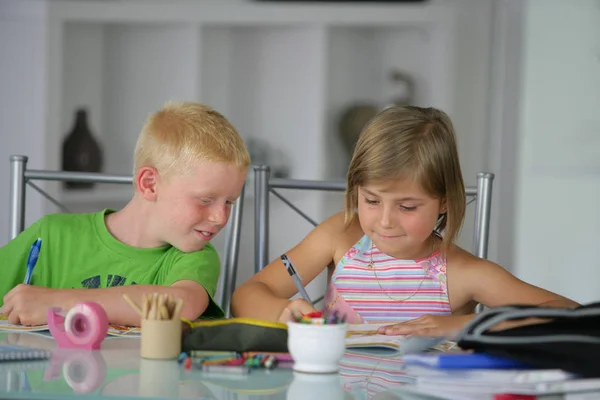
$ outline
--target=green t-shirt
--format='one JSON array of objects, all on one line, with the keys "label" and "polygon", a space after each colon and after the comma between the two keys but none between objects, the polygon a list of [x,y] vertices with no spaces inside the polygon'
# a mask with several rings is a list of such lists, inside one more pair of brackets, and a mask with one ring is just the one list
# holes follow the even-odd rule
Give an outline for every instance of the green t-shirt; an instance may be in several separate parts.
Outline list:
[{"label": "green t-shirt", "polygon": [[31,279],[31,284],[56,289],[81,288],[101,288],[137,284],[169,286],[175,282],[182,280],[191,280],[200,283],[206,290],[211,300],[203,317],[223,317],[223,312],[216,304],[213,299],[216,290],[220,272],[220,263],[218,253],[210,243],[198,252],[185,253],[172,246],[165,246],[158,248],[134,248],[119,241],[110,234],[105,223],[105,216],[112,210],[105,210],[101,212],[89,214],[54,214],[45,216],[32,225],[5,246],[0,249],[0,307],[3,303],[2,298],[15,286],[24,280],[28,255],[31,246],[38,237],[42,239],[41,251]]}]

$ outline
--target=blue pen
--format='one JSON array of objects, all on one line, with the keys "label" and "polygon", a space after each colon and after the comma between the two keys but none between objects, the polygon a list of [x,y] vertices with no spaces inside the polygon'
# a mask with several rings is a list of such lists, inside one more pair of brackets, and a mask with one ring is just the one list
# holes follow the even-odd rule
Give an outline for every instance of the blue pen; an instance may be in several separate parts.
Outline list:
[{"label": "blue pen", "polygon": [[37,262],[41,248],[42,240],[43,239],[39,238],[32,244],[29,254],[27,262],[27,268],[26,275],[24,280],[24,284],[30,284],[33,271]]},{"label": "blue pen", "polygon": [[281,257],[280,257],[289,274],[294,282],[299,292],[304,300],[310,304],[313,304],[308,294],[303,286],[299,277],[291,261],[284,253]]}]

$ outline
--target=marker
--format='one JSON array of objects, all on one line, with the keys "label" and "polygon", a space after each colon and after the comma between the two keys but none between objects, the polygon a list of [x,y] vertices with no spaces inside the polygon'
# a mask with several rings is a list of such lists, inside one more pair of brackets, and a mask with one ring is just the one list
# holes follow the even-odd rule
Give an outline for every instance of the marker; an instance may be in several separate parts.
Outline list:
[{"label": "marker", "polygon": [[41,248],[42,239],[38,238],[32,245],[28,256],[27,265],[26,275],[24,280],[24,284],[30,284],[33,271],[37,262]]},{"label": "marker", "polygon": [[312,305],[312,302],[308,294],[303,286],[301,281],[291,261],[285,254],[280,257],[289,274],[294,282],[297,288],[303,299],[307,302]]},{"label": "marker", "polygon": [[239,354],[238,353],[234,351],[230,351],[208,350],[192,350],[191,349],[190,354],[192,358],[200,358],[217,357],[221,356],[226,357],[235,357]]},{"label": "marker", "polygon": [[213,365],[202,365],[202,372],[213,373],[217,373],[238,374],[245,375],[250,372],[250,368],[246,366],[235,366]]}]

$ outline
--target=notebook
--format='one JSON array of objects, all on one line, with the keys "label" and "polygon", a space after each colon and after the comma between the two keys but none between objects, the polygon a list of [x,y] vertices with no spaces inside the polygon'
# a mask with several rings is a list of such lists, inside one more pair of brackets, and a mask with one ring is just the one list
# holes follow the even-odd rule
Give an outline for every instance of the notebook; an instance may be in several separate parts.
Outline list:
[{"label": "notebook", "polygon": [[[7,319],[5,315],[3,315],[0,307],[0,332],[42,332],[49,331],[48,325],[46,324],[34,326],[28,326],[11,324]],[[108,336],[131,337],[139,337],[141,333],[141,328],[137,327],[110,324],[108,332]]]},{"label": "notebook", "polygon": [[[404,398],[404,392],[426,396],[430,399],[449,400],[495,400],[497,394],[511,394],[514,399],[522,398],[575,399],[577,395],[589,394],[589,399],[600,399],[600,379],[591,378],[583,379],[574,378],[565,373],[561,376],[560,370],[536,371],[490,371],[488,376],[498,375],[494,378],[489,379],[472,377],[468,378],[458,378],[451,381],[442,379],[438,377],[425,379],[421,376],[417,376],[417,382],[405,385],[393,387],[393,392],[400,394]],[[563,397],[545,397],[555,395],[568,394]],[[500,378],[503,374],[505,378]]]},{"label": "notebook", "polygon": [[[378,328],[382,326],[389,325],[389,324],[349,324],[346,339],[346,348],[350,349],[367,350],[375,349],[378,350],[388,350],[394,352],[404,353],[409,342],[422,339],[405,335],[387,335],[378,333]],[[441,341],[435,340],[431,342],[430,349],[445,352],[449,351],[455,348],[456,342],[448,340]],[[428,338],[422,338],[423,342],[429,340]],[[411,347],[414,347],[411,342]]]},{"label": "notebook", "polygon": [[50,358],[52,352],[48,350],[37,348],[18,345],[0,345],[0,361],[9,361],[32,360],[44,360]]},{"label": "notebook", "polygon": [[452,352],[450,353],[430,353],[408,354],[404,355],[404,360],[406,365],[414,365],[449,370],[492,369],[533,369],[533,366],[513,359],[482,353],[460,352]]},{"label": "notebook", "polygon": [[0,331],[41,331],[48,330],[48,325],[31,326],[15,325],[10,323],[7,318],[2,312],[0,307]]}]

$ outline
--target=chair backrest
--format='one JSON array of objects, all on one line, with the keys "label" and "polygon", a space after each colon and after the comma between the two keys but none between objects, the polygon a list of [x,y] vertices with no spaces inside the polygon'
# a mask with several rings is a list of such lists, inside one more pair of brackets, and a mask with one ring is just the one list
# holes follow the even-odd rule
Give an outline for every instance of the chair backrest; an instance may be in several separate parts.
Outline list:
[{"label": "chair backrest", "polygon": [[[269,166],[254,166],[255,178],[255,274],[267,265],[269,258],[268,250],[269,238],[269,196],[271,192],[314,226],[318,223],[314,221],[302,211],[274,189],[289,189],[335,191],[345,191],[347,182],[337,181],[324,181],[271,178]],[[472,253],[481,258],[487,258],[491,210],[492,186],[494,173],[477,173],[477,187],[466,187],[467,198],[471,197],[476,201],[475,210],[475,224]],[[482,305],[477,305],[476,312],[482,311]],[[318,303],[318,299],[312,303]],[[470,204],[471,200],[466,203]]]},{"label": "chair backrest", "polygon": [[[345,191],[347,183],[339,181],[323,181],[270,178],[270,168],[266,166],[255,166],[255,196],[256,200],[255,215],[255,272],[259,271],[267,265],[269,258],[268,252],[269,234],[269,194],[272,193],[312,224],[317,225],[314,221],[274,189],[288,189],[334,191]],[[472,253],[482,258],[487,258],[490,226],[492,185],[494,173],[477,173],[477,187],[466,187],[466,197],[473,197],[476,202],[475,211],[475,224]],[[467,201],[468,205],[473,201]]]},{"label": "chair backrest", "polygon": [[[10,190],[9,239],[12,239],[24,230],[25,220],[25,207],[26,185],[30,185],[35,190],[62,210],[67,211],[63,204],[32,182],[32,180],[84,182],[127,184],[131,185],[133,177],[125,175],[115,175],[99,173],[89,173],[41,170],[27,170],[28,157],[23,155],[11,155],[10,160]],[[239,250],[244,192],[233,206],[230,219],[226,228],[223,272],[220,278],[218,292],[220,299],[216,299],[229,318],[230,314],[230,300],[235,288]]]}]

